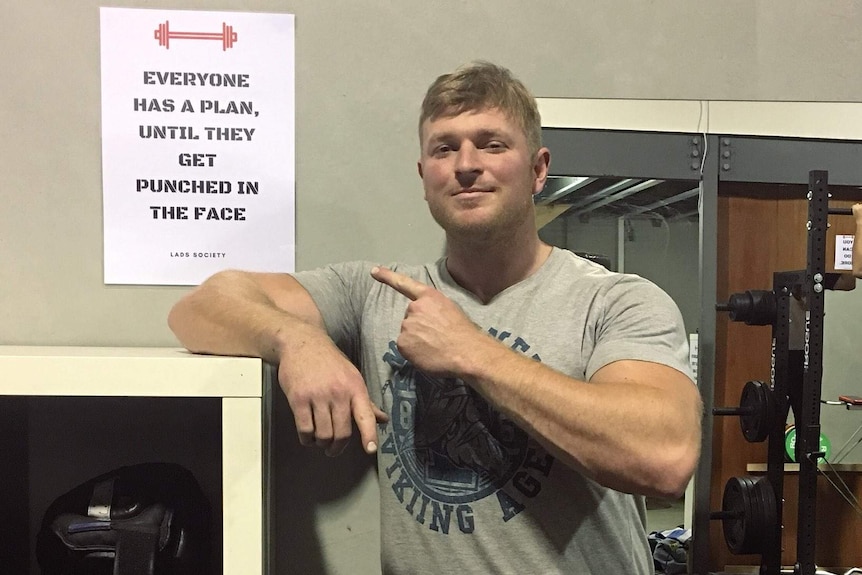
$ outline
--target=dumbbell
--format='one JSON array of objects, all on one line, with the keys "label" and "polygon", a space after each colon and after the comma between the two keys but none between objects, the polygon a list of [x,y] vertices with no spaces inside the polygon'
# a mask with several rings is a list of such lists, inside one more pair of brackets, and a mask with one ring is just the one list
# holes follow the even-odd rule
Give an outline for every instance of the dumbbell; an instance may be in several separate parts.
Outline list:
[{"label": "dumbbell", "polygon": [[159,41],[159,46],[163,46],[168,50],[170,47],[170,39],[177,39],[216,40],[221,40],[223,45],[223,51],[229,48],[232,48],[238,37],[237,33],[233,31],[233,27],[222,23],[222,33],[192,32],[184,32],[170,31],[168,20],[164,24],[160,24],[154,32],[154,38]]}]

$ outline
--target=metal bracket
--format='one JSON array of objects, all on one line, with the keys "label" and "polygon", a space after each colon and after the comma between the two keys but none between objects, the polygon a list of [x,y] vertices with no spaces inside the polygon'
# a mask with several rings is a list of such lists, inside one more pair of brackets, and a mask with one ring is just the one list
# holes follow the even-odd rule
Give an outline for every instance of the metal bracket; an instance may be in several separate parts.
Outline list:
[{"label": "metal bracket", "polygon": [[690,167],[692,171],[700,172],[703,165],[704,155],[706,144],[703,136],[697,135],[691,137],[689,148],[689,152],[688,156],[690,160]]},{"label": "metal bracket", "polygon": [[732,139],[728,137],[720,137],[720,147],[719,151],[720,159],[720,168],[722,172],[730,172],[732,168],[733,151],[732,150]]}]

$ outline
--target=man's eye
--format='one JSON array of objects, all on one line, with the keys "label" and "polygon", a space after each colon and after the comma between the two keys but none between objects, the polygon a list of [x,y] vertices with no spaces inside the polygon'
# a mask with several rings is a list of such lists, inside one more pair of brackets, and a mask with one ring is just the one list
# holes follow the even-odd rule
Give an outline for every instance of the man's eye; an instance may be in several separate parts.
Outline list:
[{"label": "man's eye", "polygon": [[501,151],[505,149],[505,145],[501,142],[497,141],[493,141],[486,143],[485,148],[491,151]]},{"label": "man's eye", "polygon": [[434,155],[444,155],[452,151],[452,147],[448,145],[440,145],[436,147],[435,147],[433,151]]}]

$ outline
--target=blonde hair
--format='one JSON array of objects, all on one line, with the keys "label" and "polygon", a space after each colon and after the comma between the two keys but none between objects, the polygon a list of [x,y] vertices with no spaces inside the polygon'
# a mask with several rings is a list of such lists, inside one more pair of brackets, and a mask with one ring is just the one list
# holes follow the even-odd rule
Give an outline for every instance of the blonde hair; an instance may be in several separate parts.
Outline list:
[{"label": "blonde hair", "polygon": [[541,146],[541,120],[535,98],[521,81],[514,77],[508,69],[485,61],[477,61],[459,68],[452,73],[439,76],[429,87],[422,104],[419,122],[419,135],[421,143],[423,125],[425,121],[454,116],[465,112],[498,109],[519,125],[525,135],[531,152],[536,152]]}]

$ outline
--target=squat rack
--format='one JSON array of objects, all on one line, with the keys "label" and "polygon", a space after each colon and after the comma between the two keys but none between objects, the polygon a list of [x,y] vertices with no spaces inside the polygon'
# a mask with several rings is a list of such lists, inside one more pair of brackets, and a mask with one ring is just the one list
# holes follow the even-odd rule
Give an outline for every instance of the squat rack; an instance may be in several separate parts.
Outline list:
[{"label": "squat rack", "polygon": [[[794,411],[796,432],[796,460],[799,464],[797,535],[797,560],[793,570],[796,575],[815,575],[816,504],[818,463],[826,454],[820,450],[820,411],[823,363],[824,291],[838,280],[839,274],[826,274],[825,269],[826,236],[829,214],[850,215],[850,208],[829,208],[828,172],[812,170],[809,174],[807,237],[807,266],[805,270],[773,273],[773,292],[748,293],[748,298],[732,298],[728,304],[716,306],[719,311],[730,311],[732,320],[744,320],[750,325],[772,325],[772,366],[770,392],[751,403],[743,393],[743,405],[733,409],[717,408],[713,415],[755,416],[756,425],[769,425],[768,431],[752,441],[768,438],[767,480],[771,489],[732,477],[732,495],[738,496],[741,485],[745,501],[751,500],[756,506],[740,509],[740,497],[725,498],[725,510],[712,516],[730,522],[747,544],[753,538],[759,538],[761,557],[761,575],[779,575],[781,571],[781,539],[784,485],[784,426],[790,408]],[[755,523],[765,529],[764,533],[746,533]],[[733,533],[725,523],[725,534]],[[733,509],[727,509],[729,500]]]}]

